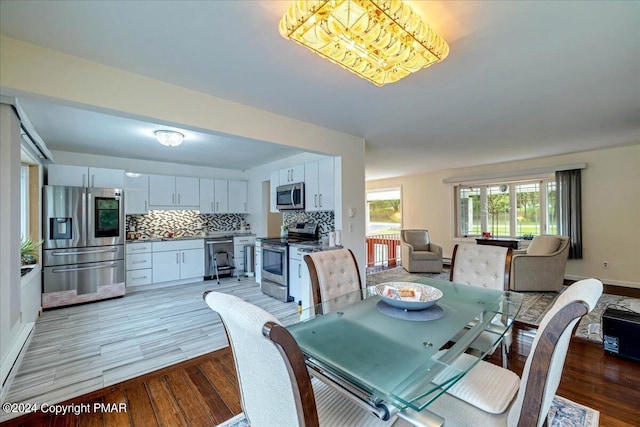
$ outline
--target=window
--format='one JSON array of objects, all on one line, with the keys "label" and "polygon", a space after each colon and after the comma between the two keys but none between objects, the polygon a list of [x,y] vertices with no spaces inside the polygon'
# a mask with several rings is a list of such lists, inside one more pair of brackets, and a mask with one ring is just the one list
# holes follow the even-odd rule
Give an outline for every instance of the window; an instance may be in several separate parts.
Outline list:
[{"label": "window", "polygon": [[371,191],[367,193],[367,213],[366,217],[367,223],[367,235],[378,234],[398,234],[401,227],[402,219],[400,189],[397,189]]},{"label": "window", "polygon": [[21,240],[29,236],[29,166],[22,165],[20,169],[21,187],[20,193],[21,199]]},{"label": "window", "polygon": [[494,183],[479,185],[459,185],[454,187],[456,206],[456,237],[471,237],[480,236],[484,233],[490,233],[492,237],[515,237],[524,238],[542,234],[557,234],[557,219],[555,210],[556,190],[556,184],[554,178]]}]

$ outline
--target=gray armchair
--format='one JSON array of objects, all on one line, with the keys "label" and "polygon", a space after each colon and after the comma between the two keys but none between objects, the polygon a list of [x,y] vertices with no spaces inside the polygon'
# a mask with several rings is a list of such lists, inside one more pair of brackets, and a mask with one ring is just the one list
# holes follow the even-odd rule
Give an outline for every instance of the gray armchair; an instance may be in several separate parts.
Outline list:
[{"label": "gray armchair", "polygon": [[442,254],[442,247],[430,241],[428,230],[401,230],[401,248],[402,264],[403,268],[409,272],[421,272],[438,273],[442,272],[443,267]]},{"label": "gray armchair", "polygon": [[510,280],[510,289],[516,291],[558,291],[562,289],[569,250],[570,237],[554,235],[535,236],[526,250],[514,251],[512,261]]}]

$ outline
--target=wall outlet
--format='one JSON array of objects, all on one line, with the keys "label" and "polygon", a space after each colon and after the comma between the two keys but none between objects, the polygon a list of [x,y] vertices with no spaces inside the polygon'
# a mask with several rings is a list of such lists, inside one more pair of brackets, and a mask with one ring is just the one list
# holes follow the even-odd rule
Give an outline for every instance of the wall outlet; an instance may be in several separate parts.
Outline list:
[{"label": "wall outlet", "polygon": [[602,264],[602,268],[604,269],[606,269],[610,266],[609,265],[608,261],[603,261]]}]

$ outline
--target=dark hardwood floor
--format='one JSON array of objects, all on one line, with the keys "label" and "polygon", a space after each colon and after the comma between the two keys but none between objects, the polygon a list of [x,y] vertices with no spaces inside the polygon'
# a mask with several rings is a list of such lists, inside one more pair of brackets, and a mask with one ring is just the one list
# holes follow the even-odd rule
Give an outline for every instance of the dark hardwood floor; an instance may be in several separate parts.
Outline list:
[{"label": "dark hardwood floor", "polygon": [[[230,350],[227,348],[66,401],[56,406],[60,408],[67,407],[72,413],[56,415],[39,411],[3,423],[2,427],[25,426],[192,426],[196,427],[216,425],[241,411],[237,380]],[[600,425],[609,427],[638,427],[640,423],[640,363],[605,354],[599,344],[574,337],[569,348],[562,380],[557,394],[600,411]],[[514,331],[514,340],[509,359],[511,369],[520,375],[532,342],[532,334],[535,330],[525,325],[516,324]],[[491,361],[500,365],[500,357],[497,353]]]}]

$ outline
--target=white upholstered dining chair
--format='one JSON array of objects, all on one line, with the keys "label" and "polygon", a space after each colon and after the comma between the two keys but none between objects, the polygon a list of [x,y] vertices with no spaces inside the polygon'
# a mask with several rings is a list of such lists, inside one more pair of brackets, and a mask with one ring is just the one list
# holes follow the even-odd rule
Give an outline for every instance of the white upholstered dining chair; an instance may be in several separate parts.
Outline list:
[{"label": "white upholstered dining chair", "polygon": [[304,259],[309,271],[311,286],[311,305],[317,305],[323,302],[323,311],[332,311],[337,309],[331,301],[340,296],[352,294],[340,300],[341,304],[351,304],[362,298],[361,294],[353,292],[362,289],[362,284],[357,262],[353,253],[350,249],[340,249],[312,253],[305,255]]},{"label": "white upholstered dining chair", "polygon": [[271,314],[235,296],[222,293],[207,291],[203,296],[209,307],[220,315],[233,353],[240,388],[241,404],[246,418],[252,427],[292,426],[391,426],[397,419],[384,422],[371,413],[316,379],[310,379],[301,350],[292,336]]},{"label": "white upholstered dining chair", "polygon": [[[462,244],[454,246],[450,276],[452,282],[491,289],[500,290],[508,290],[511,267],[512,249],[504,247],[472,244]],[[510,328],[500,341],[502,362],[503,367],[507,369],[508,363],[507,357],[512,341]],[[495,335],[484,331],[477,340],[476,345],[484,347],[493,345]],[[492,323],[499,327],[504,326],[500,316],[496,316]],[[491,353],[497,348],[493,346]]]},{"label": "white upholstered dining chair", "polygon": [[[541,321],[525,364],[521,380],[515,373],[484,361],[480,361],[461,379],[430,405],[428,409],[444,418],[446,427],[490,426],[495,427],[524,427],[543,426],[559,384],[573,328],[580,319],[594,308],[602,293],[603,287],[601,281],[594,279],[586,279],[575,283],[562,293]],[[477,361],[473,356],[465,355],[455,363],[472,363]]]}]

